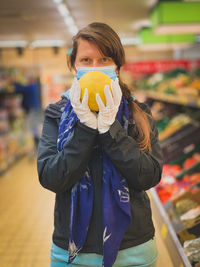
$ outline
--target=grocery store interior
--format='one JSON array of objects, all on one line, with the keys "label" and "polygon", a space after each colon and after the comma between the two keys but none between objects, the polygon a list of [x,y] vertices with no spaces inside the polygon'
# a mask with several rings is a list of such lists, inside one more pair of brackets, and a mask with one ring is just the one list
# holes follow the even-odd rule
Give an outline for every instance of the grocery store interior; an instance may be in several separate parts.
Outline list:
[{"label": "grocery store interior", "polygon": [[40,185],[37,173],[37,147],[41,134],[45,107],[60,100],[61,94],[70,88],[74,75],[68,68],[66,58],[71,52],[73,36],[83,27],[94,21],[107,23],[118,33],[125,50],[126,62],[121,70],[120,77],[132,90],[139,102],[144,102],[149,105],[159,133],[159,138],[164,157],[162,178],[159,184],[148,191],[155,225],[158,253],[157,267],[200,267],[200,11],[200,0],[51,0],[20,0],[16,1],[0,0],[0,192],[0,267],[46,267],[50,265],[50,252],[53,227],[54,193],[45,189]]}]

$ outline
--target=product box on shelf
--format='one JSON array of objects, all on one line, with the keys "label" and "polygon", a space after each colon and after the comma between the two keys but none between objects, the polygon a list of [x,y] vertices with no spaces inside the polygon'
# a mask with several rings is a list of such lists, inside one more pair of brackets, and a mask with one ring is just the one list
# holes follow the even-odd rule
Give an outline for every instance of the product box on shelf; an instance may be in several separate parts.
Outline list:
[{"label": "product box on shelf", "polygon": [[[186,191],[177,197],[171,199],[171,202],[173,205],[175,212],[178,216],[181,227],[177,228],[176,227],[176,231],[181,243],[183,244],[186,240],[190,240],[195,239],[200,237],[200,188],[195,190],[195,192],[190,191]],[[174,224],[174,219],[173,221],[173,226]],[[166,202],[165,207],[167,206]]]},{"label": "product box on shelf", "polygon": [[188,240],[192,240],[200,237],[200,221],[191,227],[184,229],[181,231],[177,233],[177,234],[182,245],[183,245],[184,242]]},{"label": "product box on shelf", "polygon": [[31,142],[32,136],[27,130],[26,123],[26,117],[21,105],[21,96],[14,94],[11,95],[3,94],[0,100],[1,107],[0,110],[0,174],[4,173],[14,162],[22,156],[28,153],[32,150],[33,142]]},{"label": "product box on shelf", "polygon": [[178,158],[182,155],[187,153],[190,148],[193,148],[200,144],[200,124],[198,123],[193,123],[195,122],[184,125],[181,129],[177,131],[168,138],[160,142],[161,147],[164,155],[164,161],[166,162],[170,162]]},{"label": "product box on shelf", "polygon": [[193,191],[188,190],[186,191],[181,191],[183,192],[175,195],[177,196],[171,196],[170,200],[167,201],[163,204],[166,211],[176,233],[177,233],[196,224],[200,221],[200,189],[197,188]]}]

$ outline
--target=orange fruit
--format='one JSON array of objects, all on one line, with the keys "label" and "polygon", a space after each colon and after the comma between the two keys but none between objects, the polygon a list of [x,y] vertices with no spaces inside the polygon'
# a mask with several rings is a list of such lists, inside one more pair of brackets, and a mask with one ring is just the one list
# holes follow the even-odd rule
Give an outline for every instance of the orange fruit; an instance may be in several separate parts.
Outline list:
[{"label": "orange fruit", "polygon": [[105,85],[109,85],[111,89],[111,78],[107,75],[104,73],[95,71],[93,72],[88,72],[82,76],[79,80],[79,82],[81,90],[81,101],[83,98],[86,87],[88,91],[88,105],[90,109],[94,111],[98,111],[99,110],[98,105],[96,101],[96,94],[99,93],[99,95],[101,98],[103,103],[106,104],[106,99],[104,93],[104,89]]}]

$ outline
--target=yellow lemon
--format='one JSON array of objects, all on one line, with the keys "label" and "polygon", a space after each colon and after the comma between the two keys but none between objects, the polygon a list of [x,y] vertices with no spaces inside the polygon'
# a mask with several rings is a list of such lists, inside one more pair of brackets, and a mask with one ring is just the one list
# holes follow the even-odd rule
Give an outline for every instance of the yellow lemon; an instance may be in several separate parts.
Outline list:
[{"label": "yellow lemon", "polygon": [[81,90],[81,101],[83,98],[86,87],[88,91],[88,97],[89,95],[88,101],[88,105],[90,109],[94,111],[98,111],[99,110],[98,105],[96,101],[96,95],[98,92],[104,104],[106,104],[106,101],[104,93],[104,89],[105,85],[109,85],[111,89],[111,80],[109,76],[104,73],[100,72],[88,72],[82,76],[79,81],[80,86]]}]

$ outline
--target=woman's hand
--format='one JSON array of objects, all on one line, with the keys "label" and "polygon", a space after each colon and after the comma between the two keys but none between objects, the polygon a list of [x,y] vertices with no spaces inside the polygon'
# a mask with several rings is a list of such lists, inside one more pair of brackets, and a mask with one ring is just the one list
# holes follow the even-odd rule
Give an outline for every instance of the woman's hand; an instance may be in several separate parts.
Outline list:
[{"label": "woman's hand", "polygon": [[70,93],[70,98],[71,104],[75,112],[81,123],[82,123],[91,128],[96,129],[97,129],[97,117],[96,113],[91,111],[88,106],[88,91],[86,87],[84,95],[81,103],[80,99],[81,91],[80,86],[76,78],[74,78],[74,79]]},{"label": "woman's hand", "polygon": [[122,96],[122,92],[117,78],[116,77],[115,81],[111,81],[111,92],[108,85],[105,86],[104,91],[106,99],[106,107],[100,98],[99,94],[96,94],[96,100],[99,107],[99,112],[97,122],[98,120],[98,129],[99,133],[104,133],[108,131],[110,127],[113,123],[115,121],[116,115],[118,111]]}]

